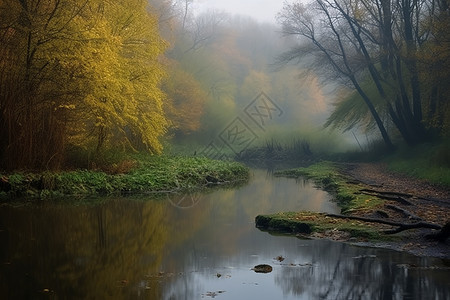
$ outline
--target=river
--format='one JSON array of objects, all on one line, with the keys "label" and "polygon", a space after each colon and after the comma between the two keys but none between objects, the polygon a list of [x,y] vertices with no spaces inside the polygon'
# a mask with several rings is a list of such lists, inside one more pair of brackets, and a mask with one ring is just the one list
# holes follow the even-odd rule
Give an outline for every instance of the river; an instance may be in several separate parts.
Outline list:
[{"label": "river", "polygon": [[[24,204],[0,206],[0,299],[267,299],[450,299],[449,277],[450,273],[449,261],[432,258],[415,257],[401,252],[361,247],[323,240],[307,240],[291,237],[272,235],[254,228],[255,215],[285,211],[306,210],[335,213],[340,211],[328,194],[315,188],[309,181],[274,177],[267,171],[254,169],[249,183],[243,187],[218,189],[207,192],[182,195],[117,197],[101,199],[72,199]],[[257,273],[250,269],[259,264],[270,264],[274,270],[269,273]]]}]

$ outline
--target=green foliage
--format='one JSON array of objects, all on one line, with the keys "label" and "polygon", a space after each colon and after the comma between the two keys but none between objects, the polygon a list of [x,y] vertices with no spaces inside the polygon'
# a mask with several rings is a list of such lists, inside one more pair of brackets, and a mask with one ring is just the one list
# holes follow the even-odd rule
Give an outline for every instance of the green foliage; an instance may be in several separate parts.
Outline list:
[{"label": "green foliage", "polygon": [[334,105],[334,109],[324,126],[329,127],[341,129],[344,131],[350,130],[359,125],[369,128],[373,127],[373,121],[370,117],[370,113],[366,104],[362,100],[360,96],[355,92],[354,92],[349,95],[338,100]]},{"label": "green foliage", "polygon": [[[376,128],[376,124],[373,118],[371,117],[370,112],[366,104],[360,94],[354,90],[350,90],[343,88],[336,98],[336,102],[333,104],[334,108],[331,114],[324,125],[326,127],[330,127],[346,131],[356,128],[361,128],[363,132],[373,132]],[[386,94],[385,98],[381,97],[373,80],[371,78],[361,82],[361,87],[372,102],[381,117],[386,116],[387,114],[386,98],[391,99],[395,99],[395,94],[392,90],[392,86],[388,85],[383,85],[383,89]],[[388,118],[384,118],[387,126],[389,124]]]},{"label": "green foliage", "polygon": [[288,146],[302,147],[294,144],[305,141],[309,144],[311,152],[320,156],[324,156],[339,152],[348,149],[348,143],[339,132],[325,129],[318,127],[314,127],[310,124],[306,125],[303,125],[298,128],[289,127],[289,129],[282,126],[275,126],[270,130],[268,130],[267,136],[267,140],[272,139],[276,140],[280,144]]},{"label": "green foliage", "polygon": [[150,179],[149,182],[153,179],[165,189],[171,189],[175,188],[188,189],[201,185],[205,185],[209,182],[233,182],[237,180],[241,180],[248,175],[248,170],[240,164],[235,162],[217,161],[201,157],[180,157],[173,159],[164,156],[156,157],[150,160],[142,160],[140,167],[130,174],[139,179],[145,178]]},{"label": "green foliage", "polygon": [[323,161],[312,165],[306,168],[302,168],[286,170],[277,172],[276,173],[277,176],[283,176],[296,177],[305,176],[311,179],[316,180],[321,180],[325,178],[332,180],[332,178],[336,178],[338,175],[337,169],[334,163],[327,161]]}]

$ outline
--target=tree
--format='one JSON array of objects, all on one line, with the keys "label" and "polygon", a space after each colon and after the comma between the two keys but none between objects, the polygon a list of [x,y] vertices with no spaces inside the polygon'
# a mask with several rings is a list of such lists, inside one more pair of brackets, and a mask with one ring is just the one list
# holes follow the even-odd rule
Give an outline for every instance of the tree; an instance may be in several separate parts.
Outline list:
[{"label": "tree", "polygon": [[0,47],[2,71],[0,96],[1,148],[2,165],[9,168],[38,167],[51,167],[60,163],[62,159],[64,148],[65,126],[69,111],[73,108],[70,99],[77,96],[75,91],[66,86],[70,72],[65,72],[61,57],[71,52],[70,46],[66,43],[71,32],[71,25],[80,10],[84,9],[85,3],[78,1],[20,1],[8,0],[1,3],[0,13],[2,42]]},{"label": "tree", "polygon": [[[420,55],[421,49],[435,39],[433,31],[425,24],[436,21],[436,8],[437,2],[432,0],[416,1],[381,0],[377,1],[317,0],[307,7],[297,4],[287,4],[280,16],[286,34],[306,37],[309,42],[285,54],[281,59],[290,60],[306,56],[313,57],[312,66],[319,71],[324,71],[324,66],[331,66],[334,71],[328,78],[338,79],[343,83],[351,83],[367,106],[385,141],[389,145],[385,128],[389,123],[377,116],[386,112],[390,115],[390,120],[407,143],[412,144],[420,143],[430,137],[424,125],[423,109],[427,95],[423,88],[425,79],[421,72]],[[330,123],[338,121],[335,114]],[[321,60],[325,59],[326,65]]]},{"label": "tree", "polygon": [[94,27],[90,30],[81,55],[88,55],[80,70],[80,75],[89,87],[83,100],[83,109],[91,112],[86,117],[92,122],[86,122],[85,132],[96,133],[98,151],[109,136],[109,141],[148,150],[154,153],[161,153],[162,147],[158,140],[166,131],[167,124],[163,112],[163,103],[164,95],[159,86],[165,75],[165,71],[160,59],[166,46],[159,36],[156,18],[148,14],[146,8],[146,1],[135,0],[133,1],[119,1],[103,7],[101,1],[98,7],[102,7],[103,11]]},{"label": "tree", "polygon": [[383,139],[387,147],[393,148],[393,145],[385,127],[373,102],[362,88],[360,83],[364,75],[363,68],[359,62],[363,59],[363,54],[360,49],[356,46],[357,42],[348,33],[350,29],[346,24],[342,22],[337,10],[325,1],[317,0],[311,6],[307,7],[299,3],[290,4],[286,3],[279,17],[285,35],[293,35],[308,39],[309,43],[298,46],[281,56],[281,61],[290,61],[301,58],[307,54],[313,57],[314,67],[319,71],[330,73],[333,79],[338,79],[345,84],[351,83],[359,94],[367,106],[377,125]]},{"label": "tree", "polygon": [[106,2],[98,0],[67,0],[29,1],[7,0],[0,3],[0,36],[2,40],[0,47],[0,65],[5,66],[2,70],[0,86],[0,146],[2,157],[1,165],[7,168],[58,168],[64,159],[65,147],[68,143],[97,149],[97,153],[108,142],[128,143],[134,147],[143,145],[152,152],[158,153],[162,150],[158,139],[165,131],[167,124],[162,111],[162,94],[159,85],[164,75],[164,69],[159,57],[165,48],[165,44],[159,36],[156,18],[148,14],[146,1],[141,0]]}]

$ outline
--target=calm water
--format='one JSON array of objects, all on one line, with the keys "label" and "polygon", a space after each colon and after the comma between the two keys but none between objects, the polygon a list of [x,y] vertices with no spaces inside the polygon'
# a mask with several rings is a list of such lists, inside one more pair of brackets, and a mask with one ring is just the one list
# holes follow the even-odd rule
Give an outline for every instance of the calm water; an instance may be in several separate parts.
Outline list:
[{"label": "calm water", "polygon": [[[146,197],[109,199],[100,204],[43,203],[17,207],[0,206],[0,299],[260,299],[450,299],[449,281],[450,271],[448,261],[410,256],[399,252],[356,247],[327,241],[301,240],[297,238],[271,235],[254,228],[254,216],[263,213],[303,210],[338,212],[337,206],[330,202],[327,194],[314,188],[308,182],[291,179],[270,177],[266,171],[255,170],[251,182],[242,188],[217,190],[211,193],[186,195],[153,200]],[[266,274],[256,273],[250,268],[262,263],[273,265],[273,272]],[[281,262],[275,260],[279,256],[286,258]]]}]

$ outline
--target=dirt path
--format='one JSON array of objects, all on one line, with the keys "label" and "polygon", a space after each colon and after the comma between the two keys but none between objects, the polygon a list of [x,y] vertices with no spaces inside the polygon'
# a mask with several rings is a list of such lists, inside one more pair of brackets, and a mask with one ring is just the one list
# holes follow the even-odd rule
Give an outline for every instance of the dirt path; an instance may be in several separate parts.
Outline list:
[{"label": "dirt path", "polygon": [[358,164],[347,164],[347,173],[356,179],[368,185],[380,188],[380,189],[406,193],[425,198],[439,200],[448,202],[450,205],[450,190],[442,187],[431,184],[425,181],[392,172],[387,169],[386,165],[378,163],[362,163]]},{"label": "dirt path", "polygon": [[[343,165],[342,172],[361,184],[365,188],[376,191],[401,194],[403,199],[407,200],[404,204],[398,201],[386,200],[386,205],[378,211],[366,212],[371,216],[387,213],[383,217],[406,223],[412,223],[416,217],[426,222],[438,224],[442,226],[450,220],[450,190],[424,181],[389,171],[385,164],[360,163],[362,164],[349,164]],[[450,259],[450,245],[448,241],[442,242],[426,239],[424,236],[434,232],[430,229],[416,229],[406,231],[400,234],[404,243],[390,245],[389,248],[406,251],[410,252],[417,255],[434,256]],[[397,207],[411,213],[408,215],[388,208],[389,205]]]}]

